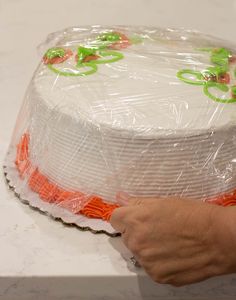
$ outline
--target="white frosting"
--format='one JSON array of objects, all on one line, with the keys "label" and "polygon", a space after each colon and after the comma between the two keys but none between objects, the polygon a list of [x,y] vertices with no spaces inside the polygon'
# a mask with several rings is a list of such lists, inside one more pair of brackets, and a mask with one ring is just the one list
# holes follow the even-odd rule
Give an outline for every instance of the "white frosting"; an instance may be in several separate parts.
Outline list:
[{"label": "white frosting", "polygon": [[[143,42],[118,51],[124,54],[123,59],[113,63],[99,65],[96,73],[81,77],[67,77],[58,75],[42,64],[35,74],[29,96],[31,117],[29,129],[31,137],[31,159],[36,166],[54,182],[67,189],[76,190],[99,195],[110,201],[114,201],[117,191],[125,191],[133,195],[152,196],[180,195],[196,198],[206,198],[236,188],[236,177],[234,157],[236,152],[235,140],[236,118],[236,103],[225,104],[216,102],[205,95],[202,86],[188,84],[177,78],[177,72],[182,69],[203,70],[210,66],[209,53],[197,50],[196,48],[209,46],[219,47],[228,46],[203,36],[189,33],[146,29],[135,31],[144,38]],[[91,37],[88,30],[85,34],[80,32],[66,35],[58,44],[71,45],[72,50],[76,49],[74,41],[82,43],[83,39]],[[75,68],[74,56],[62,65],[57,65],[58,68]],[[134,32],[124,29],[125,34],[132,36]],[[219,91],[212,91],[216,95],[221,96]],[[96,35],[103,30],[98,28]],[[230,97],[228,93],[221,97]]]}]

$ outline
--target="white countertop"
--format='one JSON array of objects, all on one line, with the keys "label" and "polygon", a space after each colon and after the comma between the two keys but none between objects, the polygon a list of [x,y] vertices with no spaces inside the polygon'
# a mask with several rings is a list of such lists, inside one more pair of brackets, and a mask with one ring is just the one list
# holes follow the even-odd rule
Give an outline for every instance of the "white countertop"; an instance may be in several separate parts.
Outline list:
[{"label": "white countertop", "polygon": [[[130,255],[121,242],[120,238],[110,238],[104,235],[95,235],[88,232],[82,232],[75,228],[66,226],[49,218],[20,203],[6,187],[2,171],[0,177],[0,300],[41,300],[108,299],[149,300],[158,299],[167,300],[182,299],[219,299],[224,300],[235,299],[236,293],[236,276],[219,277],[203,283],[179,289],[152,283],[142,271],[134,268],[128,260]],[[36,48],[39,43],[44,40],[48,33],[73,25],[101,24],[150,25],[174,27],[178,26],[195,29],[231,40],[236,39],[236,0],[219,1],[215,0],[210,1],[170,0],[161,1],[155,0],[91,0],[84,1],[78,0],[43,0],[39,1],[27,0],[0,0],[0,165],[2,163],[11,135],[17,114],[21,104],[25,90],[39,59]]]}]

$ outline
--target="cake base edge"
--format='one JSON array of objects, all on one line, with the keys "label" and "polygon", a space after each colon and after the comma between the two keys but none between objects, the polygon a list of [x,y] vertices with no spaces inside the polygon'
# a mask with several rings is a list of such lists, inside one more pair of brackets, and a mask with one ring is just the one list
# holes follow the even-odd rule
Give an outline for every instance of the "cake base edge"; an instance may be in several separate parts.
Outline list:
[{"label": "cake base edge", "polygon": [[120,233],[116,232],[108,222],[98,219],[90,219],[84,216],[80,215],[73,215],[72,213],[54,205],[48,203],[44,203],[34,192],[28,190],[28,193],[33,195],[35,199],[38,198],[37,201],[31,201],[24,191],[20,191],[20,189],[16,184],[19,179],[18,171],[13,167],[9,166],[5,163],[3,166],[3,171],[6,183],[9,189],[14,193],[15,197],[19,199],[22,203],[27,205],[36,210],[54,219],[54,220],[62,222],[65,226],[73,226],[77,228],[81,231],[89,231],[94,234],[103,234],[107,235],[111,237],[115,237],[120,236]]}]

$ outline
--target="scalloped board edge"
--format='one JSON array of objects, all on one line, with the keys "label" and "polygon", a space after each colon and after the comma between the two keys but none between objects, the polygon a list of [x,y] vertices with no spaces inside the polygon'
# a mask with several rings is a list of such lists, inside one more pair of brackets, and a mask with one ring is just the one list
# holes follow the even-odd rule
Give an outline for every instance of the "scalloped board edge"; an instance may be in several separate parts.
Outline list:
[{"label": "scalloped board edge", "polygon": [[[105,234],[111,237],[115,237],[120,236],[120,233],[114,231],[111,225],[107,222],[102,220],[92,219],[87,218],[81,215],[76,217],[71,213],[60,208],[54,206],[54,209],[49,209],[47,208],[53,205],[45,203],[39,198],[37,202],[32,203],[25,195],[18,190],[14,183],[15,182],[14,178],[17,178],[17,171],[14,172],[14,168],[4,165],[3,170],[6,182],[9,190],[13,191],[15,196],[23,203],[40,212],[52,218],[57,221],[61,221],[64,225],[69,226],[73,226],[77,228],[81,231],[89,231],[94,234]],[[34,191],[30,193],[35,194]]]}]

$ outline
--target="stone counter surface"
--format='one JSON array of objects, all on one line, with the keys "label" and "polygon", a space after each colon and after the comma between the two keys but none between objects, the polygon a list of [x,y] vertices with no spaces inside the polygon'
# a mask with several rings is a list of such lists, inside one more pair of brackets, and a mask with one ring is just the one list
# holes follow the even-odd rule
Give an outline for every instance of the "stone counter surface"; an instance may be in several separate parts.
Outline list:
[{"label": "stone counter surface", "polygon": [[[123,245],[120,238],[113,238],[103,235],[95,235],[88,232],[82,232],[75,228],[66,226],[32,209],[18,201],[5,185],[4,178],[1,171],[0,176],[0,300],[72,300],[103,299],[152,300],[156,299],[167,300],[183,300],[187,299],[204,300],[231,300],[236,299],[236,275],[220,277],[201,283],[177,289],[169,286],[154,284],[145,274],[142,270],[134,268],[129,261],[130,253]],[[73,25],[106,24],[151,25],[165,27],[183,27],[195,29],[230,40],[236,39],[236,0],[216,1],[169,0],[162,1],[156,0],[43,0],[39,1],[31,0],[0,0],[0,163],[2,164],[21,103],[27,86],[34,70],[40,59],[36,49],[38,44],[43,41],[48,33]]]}]

